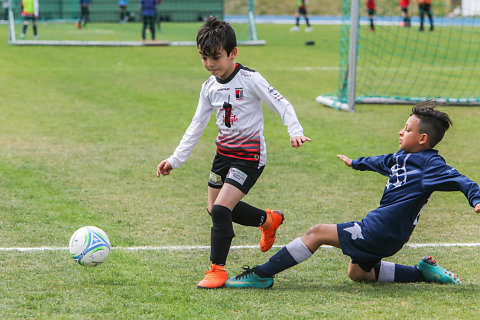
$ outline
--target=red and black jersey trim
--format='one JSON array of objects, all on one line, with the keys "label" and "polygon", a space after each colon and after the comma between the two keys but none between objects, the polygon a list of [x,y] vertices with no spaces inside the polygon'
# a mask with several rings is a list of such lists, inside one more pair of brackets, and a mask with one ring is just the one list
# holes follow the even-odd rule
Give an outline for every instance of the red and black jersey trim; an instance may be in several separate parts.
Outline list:
[{"label": "red and black jersey trim", "polygon": [[222,84],[226,84],[230,82],[236,75],[241,69],[246,70],[253,72],[255,72],[255,70],[250,69],[238,63],[236,63],[234,71],[225,79],[223,79],[223,80],[217,77],[215,78],[218,83]]},{"label": "red and black jersey trim", "polygon": [[259,133],[253,135],[245,137],[238,136],[233,138],[227,135],[219,135],[216,140],[217,150],[222,155],[250,161],[260,161],[260,147],[261,141]]}]

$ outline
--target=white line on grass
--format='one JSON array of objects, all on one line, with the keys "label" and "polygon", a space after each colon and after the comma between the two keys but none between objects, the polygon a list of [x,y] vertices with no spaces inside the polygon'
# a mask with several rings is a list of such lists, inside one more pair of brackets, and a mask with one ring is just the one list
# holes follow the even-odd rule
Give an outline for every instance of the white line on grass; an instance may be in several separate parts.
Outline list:
[{"label": "white line on grass", "polygon": [[[133,251],[149,250],[156,251],[176,251],[199,250],[209,250],[211,246],[139,246],[135,247],[113,247],[114,250]],[[430,247],[476,247],[480,246],[480,243],[414,243],[410,244],[406,244],[405,247],[415,248]],[[47,251],[68,250],[68,247],[0,247],[0,252],[13,251],[28,252],[43,251]],[[231,249],[257,249],[259,245],[241,245],[239,246],[232,246]],[[282,245],[275,245],[272,247],[279,248],[284,247]],[[333,248],[330,246],[323,246],[323,248]]]}]

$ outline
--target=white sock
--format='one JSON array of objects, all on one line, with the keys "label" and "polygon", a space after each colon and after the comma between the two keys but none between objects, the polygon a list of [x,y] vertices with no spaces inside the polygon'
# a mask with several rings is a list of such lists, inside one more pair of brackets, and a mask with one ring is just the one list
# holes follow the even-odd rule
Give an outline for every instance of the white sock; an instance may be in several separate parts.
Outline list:
[{"label": "white sock", "polygon": [[381,261],[380,269],[379,271],[378,282],[394,282],[395,274],[395,265],[394,263]]},{"label": "white sock", "polygon": [[312,256],[312,253],[305,245],[300,238],[296,238],[288,244],[287,243],[286,248],[290,254],[298,264],[304,261]]}]

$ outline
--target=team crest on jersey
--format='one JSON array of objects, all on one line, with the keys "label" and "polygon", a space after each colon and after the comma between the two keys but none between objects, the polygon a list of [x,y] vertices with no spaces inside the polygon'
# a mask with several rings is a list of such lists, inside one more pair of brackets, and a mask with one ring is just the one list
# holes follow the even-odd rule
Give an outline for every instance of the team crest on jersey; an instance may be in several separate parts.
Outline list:
[{"label": "team crest on jersey", "polygon": [[243,88],[235,88],[235,92],[236,100],[243,100],[244,98]]}]

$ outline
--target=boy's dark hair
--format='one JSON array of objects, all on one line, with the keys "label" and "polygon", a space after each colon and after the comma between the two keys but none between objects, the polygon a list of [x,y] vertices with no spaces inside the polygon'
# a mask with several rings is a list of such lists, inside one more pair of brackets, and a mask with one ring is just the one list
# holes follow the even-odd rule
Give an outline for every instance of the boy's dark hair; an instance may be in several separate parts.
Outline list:
[{"label": "boy's dark hair", "polygon": [[214,56],[223,48],[229,56],[231,52],[237,45],[235,32],[229,23],[219,20],[215,17],[210,16],[205,22],[203,26],[199,29],[196,40],[197,45],[202,53],[208,56]]},{"label": "boy's dark hair", "polygon": [[429,140],[429,146],[432,148],[442,140],[446,131],[453,125],[452,121],[448,115],[444,112],[435,110],[435,108],[446,103],[441,103],[434,100],[428,100],[417,104],[412,108],[412,114],[410,115],[414,115],[420,119],[419,126],[419,132],[428,134]]}]

